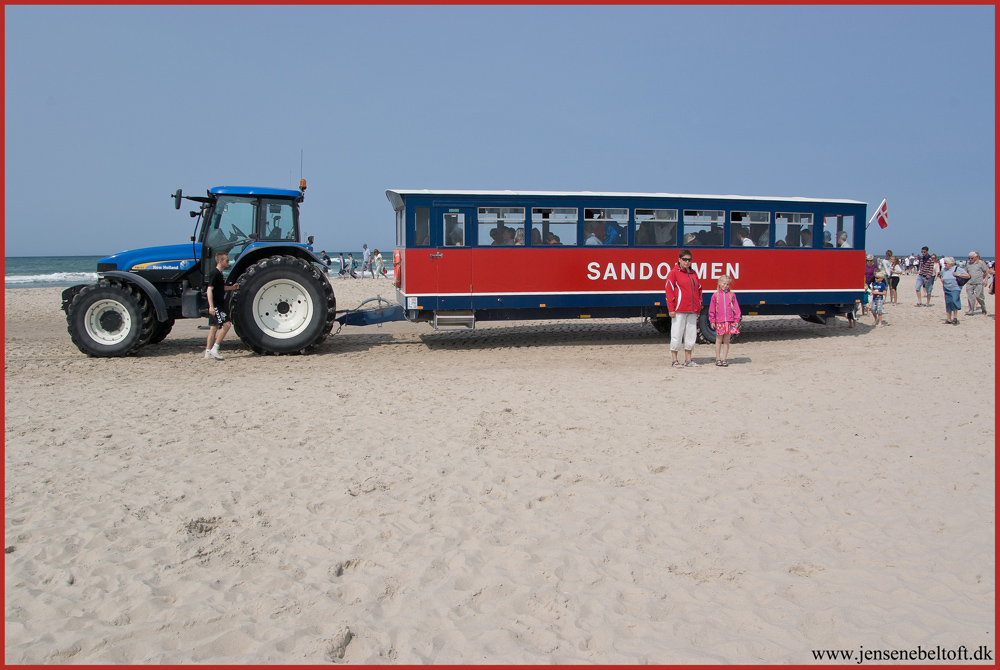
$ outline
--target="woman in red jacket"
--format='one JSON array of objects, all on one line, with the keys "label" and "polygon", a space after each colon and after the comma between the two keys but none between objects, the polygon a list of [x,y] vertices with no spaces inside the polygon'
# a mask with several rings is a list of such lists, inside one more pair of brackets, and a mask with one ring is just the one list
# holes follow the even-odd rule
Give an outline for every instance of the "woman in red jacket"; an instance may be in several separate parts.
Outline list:
[{"label": "woman in red jacket", "polygon": [[[699,367],[692,359],[692,352],[696,337],[697,322],[702,306],[702,287],[698,278],[692,268],[692,251],[683,248],[679,254],[679,262],[667,275],[665,288],[666,304],[671,320],[671,345],[672,367]],[[685,352],[685,363],[679,363],[678,354],[682,344],[682,339]]]}]

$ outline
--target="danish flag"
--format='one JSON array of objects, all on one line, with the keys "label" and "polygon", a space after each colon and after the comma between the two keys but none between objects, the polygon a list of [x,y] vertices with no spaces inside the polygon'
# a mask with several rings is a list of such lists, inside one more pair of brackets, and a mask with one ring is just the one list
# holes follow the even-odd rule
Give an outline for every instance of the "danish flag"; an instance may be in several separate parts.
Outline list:
[{"label": "danish flag", "polygon": [[888,226],[887,209],[887,200],[885,197],[868,223],[870,224],[873,220],[877,220],[880,228],[884,229]]}]

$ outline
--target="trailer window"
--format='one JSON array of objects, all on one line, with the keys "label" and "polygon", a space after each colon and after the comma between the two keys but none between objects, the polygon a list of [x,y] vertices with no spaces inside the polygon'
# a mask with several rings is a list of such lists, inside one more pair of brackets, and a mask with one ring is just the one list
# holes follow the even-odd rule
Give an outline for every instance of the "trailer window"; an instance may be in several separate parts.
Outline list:
[{"label": "trailer window", "polygon": [[415,246],[430,246],[430,241],[429,234],[430,230],[429,221],[429,208],[421,207],[414,208],[415,228]]},{"label": "trailer window", "polygon": [[521,207],[478,207],[478,246],[502,246],[523,245],[525,232],[525,209]]},{"label": "trailer window", "polygon": [[730,216],[731,227],[730,234],[730,247],[746,246],[767,247],[769,244],[770,212],[731,211]]},{"label": "trailer window", "polygon": [[465,246],[465,213],[445,213],[443,216],[443,238],[445,246]]},{"label": "trailer window", "polygon": [[809,213],[779,213],[775,214],[775,247],[792,247],[796,248],[805,247],[809,248],[813,247],[813,215]]},{"label": "trailer window", "polygon": [[628,208],[584,208],[584,234],[585,244],[592,245],[598,244],[603,245],[624,245],[628,243],[628,234],[629,212]]},{"label": "trailer window", "polygon": [[578,208],[532,208],[531,241],[532,246],[544,245],[549,246],[576,246],[577,240]]},{"label": "trailer window", "polygon": [[678,209],[635,209],[635,216],[636,229],[635,238],[635,244],[645,246],[677,246],[677,236]]},{"label": "trailer window", "polygon": [[849,248],[853,247],[854,215],[830,215],[824,217],[824,247]]},{"label": "trailer window", "polygon": [[725,210],[684,210],[683,246],[723,246],[724,242]]}]

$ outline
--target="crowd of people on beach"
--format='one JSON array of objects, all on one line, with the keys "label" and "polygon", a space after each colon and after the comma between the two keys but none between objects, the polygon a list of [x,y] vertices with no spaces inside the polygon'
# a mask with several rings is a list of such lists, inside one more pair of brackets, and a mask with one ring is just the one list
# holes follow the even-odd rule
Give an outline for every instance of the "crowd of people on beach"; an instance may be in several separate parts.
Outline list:
[{"label": "crowd of people on beach", "polygon": [[[382,278],[388,279],[387,271],[383,257],[377,248],[369,251],[367,244],[364,244],[360,266],[360,278],[364,278],[366,272],[370,273],[373,279]],[[353,253],[349,251],[347,259],[342,252],[338,254],[340,267],[338,275],[341,279],[358,279],[359,277],[356,271],[358,267],[358,262]],[[323,249],[321,253],[321,259],[325,265],[324,271],[329,277],[329,271],[332,265],[332,260]]]},{"label": "crowd of people on beach", "polygon": [[[918,307],[930,306],[935,281],[940,281],[945,298],[946,324],[959,325],[958,313],[962,308],[962,290],[964,286],[968,307],[965,316],[988,315],[984,293],[995,294],[995,262],[985,262],[976,250],[969,252],[967,261],[959,265],[954,257],[946,256],[939,260],[924,246],[919,257],[901,259],[889,249],[881,260],[869,253],[865,258],[865,291],[861,304],[862,315],[872,315],[875,327],[884,326],[885,306],[899,304],[898,286],[901,276],[913,269],[917,274],[916,290]],[[671,368],[701,367],[691,359],[697,334],[697,322],[702,308],[702,285],[692,266],[693,254],[688,248],[679,252],[679,261],[667,274],[665,290],[666,305],[671,321]],[[715,366],[728,368],[728,356],[732,336],[739,334],[741,314],[730,275],[719,277],[716,290],[709,301],[708,319],[716,333],[715,348]],[[855,313],[847,313],[850,327],[856,327]],[[678,356],[683,348],[684,361]]]},{"label": "crowd of people on beach", "polygon": [[[899,304],[897,291],[900,275],[916,273],[916,307],[931,307],[931,296],[936,282],[940,281],[945,301],[946,318],[941,322],[951,325],[959,325],[958,312],[962,310],[962,290],[964,286],[968,306],[964,316],[988,315],[984,293],[994,294],[995,261],[985,262],[976,250],[969,252],[967,261],[957,261],[954,257],[946,256],[939,259],[937,254],[929,254],[929,247],[924,246],[919,256],[912,254],[902,259],[889,250],[881,260],[871,254],[867,254],[865,269],[865,293],[862,299],[861,315],[871,314],[877,327],[886,325],[883,319],[885,304],[894,305]],[[855,321],[849,316],[853,328]]]}]

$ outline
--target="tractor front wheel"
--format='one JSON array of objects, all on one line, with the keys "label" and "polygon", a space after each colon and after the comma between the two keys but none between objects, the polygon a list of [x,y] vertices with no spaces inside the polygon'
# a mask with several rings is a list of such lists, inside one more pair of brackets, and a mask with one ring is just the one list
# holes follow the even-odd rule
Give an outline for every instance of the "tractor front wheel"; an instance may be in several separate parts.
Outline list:
[{"label": "tractor front wheel", "polygon": [[96,357],[111,357],[127,355],[136,351],[150,340],[154,318],[149,301],[136,291],[118,281],[103,279],[96,283],[85,287],[74,297],[67,310],[67,328],[73,342],[86,355]]}]

